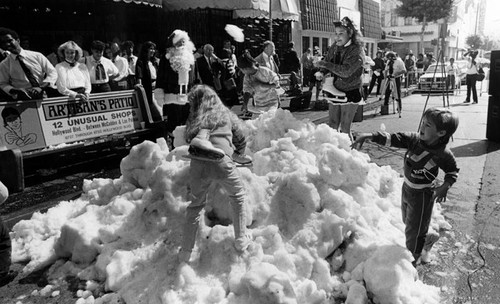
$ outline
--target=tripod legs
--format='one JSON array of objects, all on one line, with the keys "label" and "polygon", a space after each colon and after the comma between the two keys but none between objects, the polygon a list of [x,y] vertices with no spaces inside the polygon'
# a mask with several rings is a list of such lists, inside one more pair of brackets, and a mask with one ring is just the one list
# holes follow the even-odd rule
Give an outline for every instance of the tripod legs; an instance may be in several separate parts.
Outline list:
[{"label": "tripod legs", "polygon": [[[393,114],[397,113],[396,112],[396,101],[397,103],[397,112],[401,118],[401,111],[402,107],[401,100],[401,93],[398,89],[397,82],[395,78],[387,78],[383,80],[382,85],[381,95],[379,98],[379,103],[384,97],[384,102],[383,107],[388,107],[389,105],[388,103],[390,98],[392,98]],[[388,110],[386,111],[381,111],[381,115],[388,115]],[[386,103],[387,100],[387,105]]]}]

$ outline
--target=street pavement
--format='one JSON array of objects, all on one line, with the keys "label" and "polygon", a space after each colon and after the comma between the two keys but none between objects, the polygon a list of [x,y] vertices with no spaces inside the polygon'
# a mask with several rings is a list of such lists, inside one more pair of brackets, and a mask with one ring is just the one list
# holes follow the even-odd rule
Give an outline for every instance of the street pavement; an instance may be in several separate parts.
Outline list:
[{"label": "street pavement", "polygon": [[[440,287],[442,292],[442,303],[458,303],[491,304],[500,303],[500,193],[499,189],[500,161],[500,143],[486,140],[488,102],[487,81],[484,81],[478,104],[465,104],[465,85],[461,90],[443,98],[442,94],[433,95],[428,98],[426,94],[414,92],[403,99],[401,119],[397,114],[392,114],[392,104],[390,115],[380,115],[379,99],[371,95],[364,107],[364,117],[362,122],[353,123],[352,128],[353,132],[372,132],[384,129],[388,132],[407,131],[417,131],[422,114],[426,108],[448,106],[459,115],[460,124],[449,145],[457,159],[460,171],[458,180],[448,193],[448,200],[441,204],[444,216],[451,225],[451,229],[440,232],[441,238],[434,248],[435,260],[429,264],[417,266],[420,277],[425,283]],[[360,150],[369,155],[372,161],[381,166],[388,165],[401,174],[403,173],[403,158],[405,150],[379,146],[367,141]],[[327,122],[327,111],[304,111],[293,113],[297,118],[307,118],[317,123]],[[441,171],[439,178],[444,177]],[[479,83],[478,94],[481,88]]]}]

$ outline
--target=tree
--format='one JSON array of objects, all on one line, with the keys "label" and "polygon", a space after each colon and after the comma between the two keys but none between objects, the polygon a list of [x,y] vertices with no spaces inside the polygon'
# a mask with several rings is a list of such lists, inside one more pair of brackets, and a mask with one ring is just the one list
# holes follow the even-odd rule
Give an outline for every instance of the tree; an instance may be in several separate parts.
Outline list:
[{"label": "tree", "polygon": [[450,16],[455,0],[400,0],[401,4],[397,6],[396,13],[400,16],[406,18],[414,18],[422,24],[420,49],[421,49],[423,54],[424,36],[425,30],[429,22],[435,22],[441,19],[446,19]]},{"label": "tree", "polygon": [[478,35],[471,35],[466,38],[466,43],[470,48],[474,49],[478,49],[482,47],[483,46],[483,42],[482,38]]},{"label": "tree", "polygon": [[488,51],[495,50],[500,48],[500,45],[499,40],[492,38],[493,37],[486,36],[484,39],[483,45],[483,49],[486,51]]}]

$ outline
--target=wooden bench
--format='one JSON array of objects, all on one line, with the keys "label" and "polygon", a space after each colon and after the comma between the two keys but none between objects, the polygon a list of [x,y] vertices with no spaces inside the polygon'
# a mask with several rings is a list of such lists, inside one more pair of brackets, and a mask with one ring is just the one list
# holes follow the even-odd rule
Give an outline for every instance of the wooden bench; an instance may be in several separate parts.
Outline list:
[{"label": "wooden bench", "polygon": [[144,90],[140,85],[133,90],[117,91],[105,93],[92,94],[87,102],[78,102],[67,97],[62,97],[12,102],[0,102],[0,112],[2,116],[2,121],[0,125],[0,179],[8,187],[11,192],[18,192],[24,190],[24,180],[27,162],[30,166],[41,166],[46,165],[43,160],[50,156],[57,160],[58,155],[65,155],[70,151],[77,153],[92,149],[99,149],[107,146],[118,148],[127,146],[148,139],[153,139],[162,134],[158,124],[163,122],[154,122],[151,113]]}]

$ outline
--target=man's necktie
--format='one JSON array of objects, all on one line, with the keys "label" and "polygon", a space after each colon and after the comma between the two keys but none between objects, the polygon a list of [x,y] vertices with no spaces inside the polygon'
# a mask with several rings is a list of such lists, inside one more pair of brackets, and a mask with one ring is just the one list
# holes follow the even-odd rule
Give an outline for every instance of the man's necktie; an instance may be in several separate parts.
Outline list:
[{"label": "man's necktie", "polygon": [[96,80],[102,80],[106,79],[106,76],[104,68],[102,64],[103,63],[98,62],[95,69],[96,73]]},{"label": "man's necktie", "polygon": [[270,65],[271,69],[273,72],[277,73],[276,69],[276,65],[272,56],[273,55],[269,56]]},{"label": "man's necktie", "polygon": [[34,76],[32,72],[26,65],[22,57],[21,56],[17,56],[17,58],[21,66],[21,67],[26,75],[32,87],[40,87],[40,85],[36,78]]}]

